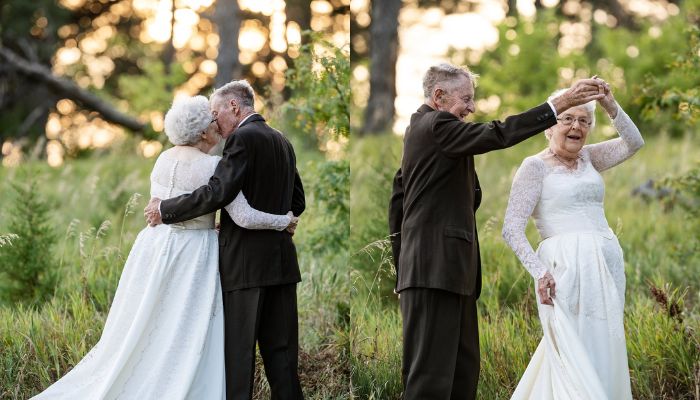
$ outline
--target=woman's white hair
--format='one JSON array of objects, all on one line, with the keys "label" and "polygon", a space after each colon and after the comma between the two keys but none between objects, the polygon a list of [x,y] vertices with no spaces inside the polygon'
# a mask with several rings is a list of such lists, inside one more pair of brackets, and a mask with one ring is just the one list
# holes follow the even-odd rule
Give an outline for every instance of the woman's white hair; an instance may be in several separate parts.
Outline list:
[{"label": "woman's white hair", "polygon": [[[594,128],[596,120],[595,118],[596,100],[577,106],[570,108],[580,108],[585,110],[588,114],[591,121],[589,132]],[[549,96],[547,100],[551,102],[554,99],[560,96],[569,89],[559,89],[554,92]]]},{"label": "woman's white hair", "polygon": [[192,145],[201,140],[200,134],[207,129],[212,120],[211,112],[207,98],[203,96],[195,96],[175,100],[171,108],[166,114],[164,121],[164,130],[171,143],[175,145]]}]

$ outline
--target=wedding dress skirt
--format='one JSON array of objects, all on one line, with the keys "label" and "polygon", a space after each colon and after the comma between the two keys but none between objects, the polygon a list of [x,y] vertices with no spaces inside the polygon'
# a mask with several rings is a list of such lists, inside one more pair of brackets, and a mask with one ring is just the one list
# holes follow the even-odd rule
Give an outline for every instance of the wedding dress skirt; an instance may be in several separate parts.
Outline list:
[{"label": "wedding dress skirt", "polygon": [[225,391],[223,335],[223,310],[218,272],[218,244],[216,232],[212,229],[185,229],[161,225],[146,228],[139,233],[126,262],[101,338],[94,348],[67,374],[34,399],[96,400],[109,399],[223,399]]},{"label": "wedding dress skirt", "polygon": [[546,400],[617,400],[632,399],[623,324],[624,286],[624,275],[622,251],[616,238],[612,233],[605,235],[596,233],[567,233],[548,238],[540,244],[537,254],[546,265],[552,266],[551,271],[556,283],[556,296],[553,306],[540,304],[537,297],[539,313],[544,335],[511,399]]},{"label": "wedding dress skirt", "polygon": [[[225,399],[223,304],[218,268],[218,238],[215,229],[215,214],[211,213],[181,223],[144,228],[137,236],[124,267],[100,340],[74,368],[34,399],[41,400],[137,400]],[[176,146],[160,154],[151,174],[151,196],[165,199],[189,192],[206,183],[216,167],[219,158],[204,154],[195,149]]]}]

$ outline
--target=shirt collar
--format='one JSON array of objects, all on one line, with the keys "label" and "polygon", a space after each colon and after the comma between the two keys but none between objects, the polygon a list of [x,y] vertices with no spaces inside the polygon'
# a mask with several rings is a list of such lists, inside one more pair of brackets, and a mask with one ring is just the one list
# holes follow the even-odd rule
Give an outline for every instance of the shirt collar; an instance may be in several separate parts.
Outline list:
[{"label": "shirt collar", "polygon": [[256,115],[258,115],[259,114],[254,112],[246,117],[238,124],[237,128],[239,128],[245,122],[253,116]]}]

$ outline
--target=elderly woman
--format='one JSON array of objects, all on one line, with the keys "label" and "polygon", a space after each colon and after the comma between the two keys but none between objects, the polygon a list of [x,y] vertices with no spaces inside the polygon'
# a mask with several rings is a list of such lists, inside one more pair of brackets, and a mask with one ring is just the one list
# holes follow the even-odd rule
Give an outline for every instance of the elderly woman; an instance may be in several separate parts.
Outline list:
[{"label": "elderly woman", "polygon": [[[503,237],[537,282],[538,309],[544,335],[511,399],[610,400],[632,399],[623,324],[625,284],[623,254],[617,239],[608,225],[603,209],[604,183],[600,173],[621,163],[637,152],[644,142],[638,129],[616,102],[610,90],[606,90],[606,97],[599,101],[609,116],[620,137],[591,145],[585,145],[588,135],[595,125],[595,102],[572,108],[557,116],[559,123],[544,132],[550,145],[541,152],[525,159],[515,175],[504,222]],[[531,215],[542,239],[536,252],[525,236],[525,228]]]},{"label": "elderly woman", "polygon": [[[223,310],[221,288],[218,274],[218,246],[214,212],[182,223],[144,228],[138,235],[125,264],[106,323],[99,342],[70,372],[34,399],[225,399]],[[175,146],[163,152],[157,160],[151,175],[151,195],[165,199],[192,191],[207,182],[214,171],[220,158],[207,153],[221,140],[217,122],[211,116],[206,97],[198,96],[175,102],[165,117],[165,133]],[[272,215],[252,209],[240,192],[237,197],[226,209],[238,225],[250,229],[286,229],[297,222],[291,215]]]}]

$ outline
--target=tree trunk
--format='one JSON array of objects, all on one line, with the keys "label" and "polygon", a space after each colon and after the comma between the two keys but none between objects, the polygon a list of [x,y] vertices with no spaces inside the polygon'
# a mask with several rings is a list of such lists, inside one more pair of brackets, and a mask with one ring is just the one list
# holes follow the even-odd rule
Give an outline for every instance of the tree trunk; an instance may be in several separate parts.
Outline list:
[{"label": "tree trunk", "polygon": [[617,19],[618,25],[633,30],[639,30],[639,28],[631,14],[626,10],[618,0],[590,0],[590,2],[594,8],[598,8],[606,11],[611,14]]},{"label": "tree trunk", "polygon": [[[310,2],[307,0],[286,0],[286,14],[288,21],[294,21],[299,25],[302,32],[311,29],[311,13]],[[302,43],[307,42],[302,36]]]},{"label": "tree trunk", "polygon": [[396,95],[396,65],[398,54],[398,18],[402,0],[374,0],[371,5],[370,48],[370,94],[365,113],[364,125],[362,132],[368,134],[375,134],[389,131],[392,127],[395,111],[394,102]]},{"label": "tree trunk", "polygon": [[517,0],[507,0],[507,8],[508,8],[507,12],[507,16],[518,17],[517,2]]},{"label": "tree trunk", "polygon": [[[175,10],[176,12],[175,0],[172,0],[171,14],[170,29],[170,37],[167,43],[164,51],[162,55],[162,61],[164,65],[164,71],[166,75],[171,75],[171,66],[172,60],[175,54],[174,41]],[[172,91],[172,89],[168,83],[165,90]]]},{"label": "tree trunk", "polygon": [[220,36],[217,60],[217,74],[215,80],[215,87],[220,87],[232,80],[242,78],[242,66],[239,60],[239,48],[238,41],[241,24],[241,11],[237,0],[220,0],[216,3],[214,21],[218,28],[219,38]]}]

